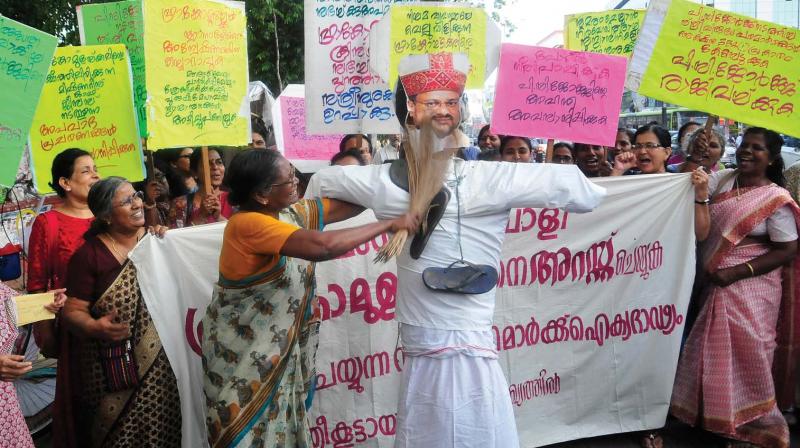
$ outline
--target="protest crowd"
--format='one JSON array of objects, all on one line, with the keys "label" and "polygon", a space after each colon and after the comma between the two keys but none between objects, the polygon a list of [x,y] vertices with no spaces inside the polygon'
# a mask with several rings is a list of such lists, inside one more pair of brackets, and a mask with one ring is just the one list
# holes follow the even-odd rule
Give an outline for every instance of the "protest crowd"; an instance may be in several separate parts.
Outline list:
[{"label": "protest crowd", "polygon": [[[91,42],[93,5],[78,7],[83,46],[56,48],[55,38],[0,15],[0,28],[41,55],[25,60],[31,77],[0,75],[13,92],[20,81],[38,85],[25,108],[10,99],[0,107],[0,152],[15,168],[0,178],[11,208],[22,177],[32,180],[41,198],[19,245],[25,252],[17,272],[3,273],[0,292],[0,447],[34,447],[30,415],[47,412],[53,447],[320,447],[329,446],[476,447],[535,446],[624,432],[644,448],[665,447],[664,428],[678,422],[704,432],[721,447],[790,447],[790,427],[797,424],[800,303],[797,299],[800,165],[786,166],[782,157],[785,135],[800,135],[800,120],[792,115],[798,77],[765,108],[693,97],[670,82],[673,46],[669,20],[715,14],[714,9],[680,0],[659,0],[635,17],[646,22],[657,7],[670,8],[657,39],[632,36],[626,52],[573,47],[555,49],[503,43],[483,10],[449,5],[386,6],[346,24],[362,23],[372,51],[360,56],[387,95],[327,90],[306,65],[307,83],[256,106],[244,77],[232,74],[247,63],[245,24],[243,2],[132,0],[117,3],[144,23],[143,44]],[[704,118],[674,124],[653,121],[631,129],[617,123],[623,87],[705,112]],[[439,36],[446,20],[451,31],[466,26],[483,58],[464,45],[401,54],[396,29],[411,37]],[[470,135],[465,91],[498,69],[492,120]],[[795,48],[760,74],[782,69],[800,56],[797,30],[752,20],[752,26]],[[175,64],[169,48],[197,28],[213,64],[194,54]],[[52,386],[52,400],[29,413],[23,383]],[[308,29],[337,22],[335,11],[306,0]],[[721,115],[742,124],[733,160],[723,160],[730,133]],[[98,107],[81,116],[73,92],[82,88]],[[307,59],[321,53],[322,37],[306,44]],[[594,387],[588,376],[597,364],[609,370]],[[0,62],[27,55],[0,45]],[[350,101],[357,110],[351,118],[337,109]],[[19,160],[28,160],[33,170],[16,169]],[[171,306],[179,310],[178,321],[166,317]],[[699,63],[681,62],[688,74]],[[195,14],[178,14],[180,3]]]}]

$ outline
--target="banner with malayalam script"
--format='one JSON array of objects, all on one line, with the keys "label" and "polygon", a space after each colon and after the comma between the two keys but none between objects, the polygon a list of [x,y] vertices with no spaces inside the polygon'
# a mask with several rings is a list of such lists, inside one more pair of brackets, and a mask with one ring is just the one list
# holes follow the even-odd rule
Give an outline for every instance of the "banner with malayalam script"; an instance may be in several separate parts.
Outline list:
[{"label": "banner with malayalam script", "polygon": [[607,54],[630,56],[631,55],[645,16],[645,10],[630,10],[620,9],[620,10],[575,14],[565,16],[565,26],[564,30],[565,47],[571,50],[584,51]]},{"label": "banner with malayalam script", "polygon": [[324,135],[310,134],[307,128],[305,90],[304,85],[288,85],[274,104],[272,112],[277,147],[290,162],[301,172],[314,172],[323,167],[329,165],[330,160],[339,150],[339,145],[344,134],[330,134]]},{"label": "banner with malayalam script", "polygon": [[393,94],[385,80],[370,71],[368,37],[371,29],[393,4],[406,2],[410,0],[375,0],[368,3],[356,4],[348,0],[305,0],[304,7],[305,33],[305,52],[306,120],[309,132],[317,134],[342,134],[365,133],[394,134],[402,131],[394,115]]},{"label": "banner with malayalam script", "polygon": [[493,130],[504,135],[562,139],[591,144],[610,146],[614,145],[625,76],[626,57],[515,44],[502,44],[501,54],[491,123]]},{"label": "banner with malayalam script", "polygon": [[86,45],[109,44],[124,44],[127,48],[130,60],[133,79],[134,102],[141,138],[147,138],[146,111],[145,107],[146,97],[144,52],[143,43],[143,31],[142,0],[131,0],[108,3],[77,5],[77,13],[81,44]]},{"label": "banner with malayalam script", "polygon": [[0,186],[11,187],[15,182],[19,164],[28,139],[29,132],[39,99],[57,42],[55,37],[0,15],[0,87],[0,147]]},{"label": "banner with malayalam script", "polygon": [[51,180],[51,164],[56,155],[66,149],[76,147],[90,152],[102,177],[121,176],[133,182],[140,181],[145,177],[143,157],[134,109],[132,83],[129,60],[125,46],[121,44],[78,47],[60,47],[56,50],[30,131],[31,152],[35,184],[40,195],[54,191],[48,184]]},{"label": "banner with malayalam script", "polygon": [[[510,212],[499,272],[494,327],[497,349],[508,383],[523,447],[531,447],[593,436],[663,427],[666,418],[694,272],[693,193],[687,173],[596,179],[597,183],[607,188],[608,196],[599,208],[589,214],[573,214],[553,209],[515,209]],[[311,415],[314,448],[360,445],[391,447],[397,423],[396,411],[403,357],[398,347],[395,314],[397,280],[394,262],[383,265],[371,262],[378,251],[389,239],[384,235],[360,246],[337,259],[317,265],[317,292],[323,321],[317,358],[317,388]],[[144,239],[130,256],[136,265],[142,291],[172,366],[179,380],[184,422],[184,447],[206,438],[199,325],[210,300],[225,223],[167,232],[165,239]],[[366,213],[347,222],[325,226],[330,230],[370,222],[375,217]]]},{"label": "banner with malayalam script", "polygon": [[144,29],[144,49],[146,64],[148,148],[153,149],[187,146],[244,146],[250,142],[250,107],[247,95],[248,83],[248,63],[245,7],[243,2],[219,0],[146,0],[143,5]]},{"label": "banner with malayalam script", "polygon": [[791,135],[800,135],[800,119],[794,109],[800,98],[800,30],[696,4],[686,0],[655,0],[650,3],[631,61],[626,87],[643,95]]}]

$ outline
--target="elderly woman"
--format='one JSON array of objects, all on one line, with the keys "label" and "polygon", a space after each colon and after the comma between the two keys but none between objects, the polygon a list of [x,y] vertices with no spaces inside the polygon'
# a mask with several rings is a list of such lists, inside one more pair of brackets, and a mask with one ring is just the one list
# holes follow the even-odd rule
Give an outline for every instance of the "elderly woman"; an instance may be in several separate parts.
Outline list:
[{"label": "elderly woman", "polygon": [[687,156],[684,162],[667,166],[667,172],[692,172],[700,166],[708,173],[718,171],[719,167],[719,161],[723,153],[723,143],[725,140],[721,132],[716,128],[707,136],[704,128],[698,128],[687,137]]},{"label": "elderly woman", "polygon": [[533,149],[529,138],[515,136],[504,136],[501,140],[500,149],[501,159],[502,161],[518,163],[529,163],[532,161]]},{"label": "elderly woman", "polygon": [[704,291],[703,305],[679,361],[670,412],[688,424],[695,425],[733,440],[728,446],[745,447],[789,447],[789,433],[787,425],[777,406],[791,402],[794,387],[792,375],[797,347],[797,332],[792,322],[797,311],[794,296],[795,264],[790,265],[796,258],[800,210],[783,187],[782,138],[775,132],[761,128],[748,128],[736,153],[737,169],[720,171],[711,175],[708,188],[712,193],[710,234],[701,248],[703,266],[711,282]]},{"label": "elderly woman", "polygon": [[292,165],[277,152],[248,150],[236,155],[226,176],[231,202],[241,208],[227,223],[219,262],[220,276],[203,322],[204,336],[202,345],[209,438],[212,447],[245,446],[311,446],[310,430],[306,417],[313,395],[319,316],[319,310],[315,302],[314,262],[332,259],[385,232],[406,229],[414,233],[420,219],[406,215],[390,221],[381,221],[354,228],[325,232],[320,231],[325,224],[347,219],[361,212],[361,207],[334,200],[298,200],[297,182]]},{"label": "elderly woman", "polygon": [[[50,186],[62,200],[61,204],[37,217],[32,227],[28,255],[28,276],[26,288],[29,293],[37,293],[65,287],[68,261],[84,241],[84,234],[89,228],[94,217],[86,202],[90,187],[100,179],[94,160],[88,152],[77,148],[69,148],[56,155],[51,166],[52,179]],[[56,389],[53,413],[53,431],[60,436],[53,441],[55,447],[77,447],[75,434],[81,430],[74,422],[74,413],[71,407],[75,372],[69,369],[70,347],[70,335],[62,329],[61,320],[57,319],[34,323],[33,328],[35,340],[45,357],[61,359],[56,374]],[[52,304],[52,311],[57,312],[63,305],[63,301]]]},{"label": "elderly woman", "polygon": [[192,154],[190,161],[191,170],[198,183],[198,191],[173,199],[168,220],[170,228],[178,228],[224,221],[233,214],[233,210],[227,199],[228,193],[220,190],[226,169],[224,163],[222,150],[218,148],[208,148],[208,155],[210,186],[209,193],[202,198],[203,180],[201,175],[202,151],[197,151]]},{"label": "elderly woman", "polygon": [[74,406],[80,426],[86,433],[79,446],[103,447],[140,446],[176,447],[181,443],[181,414],[176,380],[138,286],[135,267],[128,260],[128,254],[146,233],[142,193],[136,191],[124,178],[110,177],[96,183],[89,192],[88,203],[96,218],[87,234],[86,241],[75,253],[69,263],[67,286],[68,298],[63,312],[65,323],[71,332],[83,339],[71,361],[79,364],[82,388]]}]

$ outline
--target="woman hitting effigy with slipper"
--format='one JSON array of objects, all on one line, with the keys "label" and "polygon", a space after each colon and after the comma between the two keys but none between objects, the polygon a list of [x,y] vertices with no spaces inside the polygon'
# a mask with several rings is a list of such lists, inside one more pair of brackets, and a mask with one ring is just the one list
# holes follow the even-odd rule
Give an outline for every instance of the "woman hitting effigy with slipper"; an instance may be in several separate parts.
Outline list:
[{"label": "woman hitting effigy with slipper", "polygon": [[203,321],[203,360],[209,441],[212,447],[245,446],[312,446],[310,428],[306,415],[313,399],[316,355],[320,317],[316,303],[314,262],[335,258],[385,232],[417,229],[419,221],[410,214],[354,228],[321,232],[324,225],[350,218],[363,211],[362,207],[335,200],[298,200],[297,180],[293,166],[275,151],[248,150],[236,155],[226,173],[225,184],[230,190],[229,201],[240,209],[230,219],[225,229],[219,265],[220,277]]}]

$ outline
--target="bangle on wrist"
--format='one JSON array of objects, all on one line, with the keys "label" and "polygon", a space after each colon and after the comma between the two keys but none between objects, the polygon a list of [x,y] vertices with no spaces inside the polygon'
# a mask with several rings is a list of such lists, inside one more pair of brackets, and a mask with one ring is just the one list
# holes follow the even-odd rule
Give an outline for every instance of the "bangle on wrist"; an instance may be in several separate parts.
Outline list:
[{"label": "bangle on wrist", "polygon": [[706,198],[705,200],[696,200],[695,198],[695,204],[702,205],[708,205],[710,202],[710,198]]},{"label": "bangle on wrist", "polygon": [[755,276],[754,268],[752,266],[749,262],[745,262],[744,265],[746,265],[750,272],[750,276],[753,277]]}]

